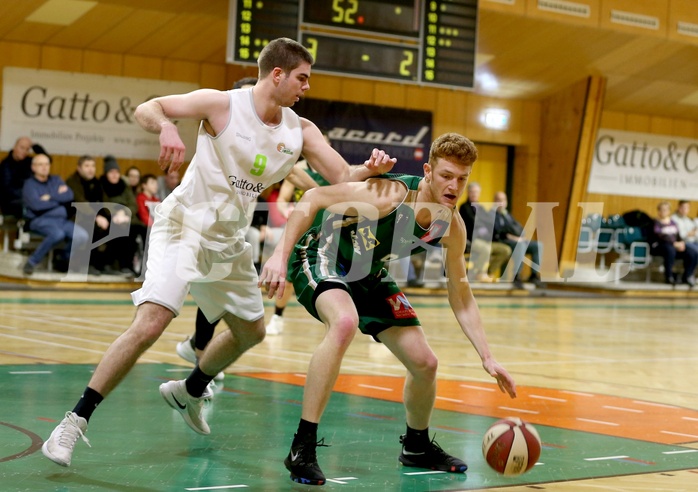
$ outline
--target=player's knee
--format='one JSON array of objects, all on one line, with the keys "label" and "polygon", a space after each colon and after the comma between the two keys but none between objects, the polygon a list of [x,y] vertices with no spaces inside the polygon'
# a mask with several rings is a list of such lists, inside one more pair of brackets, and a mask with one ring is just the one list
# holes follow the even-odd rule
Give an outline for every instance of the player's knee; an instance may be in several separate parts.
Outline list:
[{"label": "player's knee", "polygon": [[250,346],[252,346],[261,343],[264,339],[266,335],[266,329],[264,319],[262,319],[252,325],[251,329],[247,331],[248,335],[248,339]]},{"label": "player's knee", "polygon": [[414,373],[416,377],[429,380],[435,380],[438,369],[438,359],[433,352],[429,351],[429,352],[420,356],[414,365]]},{"label": "player's knee", "polygon": [[135,319],[129,330],[129,335],[133,343],[137,344],[143,348],[146,349],[157,341],[169,323],[171,316],[158,316],[159,312],[154,312],[149,314],[145,314],[139,309]]},{"label": "player's knee", "polygon": [[160,323],[154,320],[143,324],[139,330],[141,337],[141,341],[149,346],[159,339],[163,332],[165,327]]},{"label": "player's knee", "polygon": [[340,316],[331,323],[330,330],[331,335],[336,341],[338,345],[346,347],[351,343],[356,333],[358,325],[358,318],[351,314],[345,314]]}]

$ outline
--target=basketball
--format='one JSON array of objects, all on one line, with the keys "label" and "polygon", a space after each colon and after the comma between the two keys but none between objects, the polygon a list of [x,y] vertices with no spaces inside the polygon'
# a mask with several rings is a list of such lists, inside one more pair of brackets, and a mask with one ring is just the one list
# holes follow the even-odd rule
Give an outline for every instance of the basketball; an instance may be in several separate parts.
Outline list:
[{"label": "basketball", "polygon": [[484,435],[482,445],[482,453],[489,466],[497,472],[506,476],[516,476],[525,473],[535,465],[541,453],[541,442],[537,430],[530,424],[516,417],[508,417],[494,423]]}]

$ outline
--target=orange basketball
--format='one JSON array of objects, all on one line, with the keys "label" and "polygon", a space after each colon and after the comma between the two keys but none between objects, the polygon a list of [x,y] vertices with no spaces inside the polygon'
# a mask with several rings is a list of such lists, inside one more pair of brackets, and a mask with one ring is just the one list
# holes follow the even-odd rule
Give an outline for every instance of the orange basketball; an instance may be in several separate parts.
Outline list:
[{"label": "orange basketball", "polygon": [[520,475],[531,469],[535,464],[540,456],[541,450],[541,442],[537,430],[530,424],[516,417],[508,417],[494,423],[485,434],[483,438],[482,449],[483,455],[489,466],[499,473],[508,476]]}]

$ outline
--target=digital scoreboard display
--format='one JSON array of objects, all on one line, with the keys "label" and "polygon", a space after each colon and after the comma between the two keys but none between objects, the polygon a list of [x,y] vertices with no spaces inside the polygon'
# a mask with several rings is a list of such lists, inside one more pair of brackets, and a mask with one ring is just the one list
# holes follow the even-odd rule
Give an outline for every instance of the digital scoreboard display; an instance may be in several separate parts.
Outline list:
[{"label": "digital scoreboard display", "polygon": [[473,88],[477,29],[477,0],[399,0],[385,1],[363,0],[231,0],[227,59],[228,63],[255,64],[260,51],[273,38],[286,37],[300,41],[315,57],[314,71],[360,77],[469,89]]}]

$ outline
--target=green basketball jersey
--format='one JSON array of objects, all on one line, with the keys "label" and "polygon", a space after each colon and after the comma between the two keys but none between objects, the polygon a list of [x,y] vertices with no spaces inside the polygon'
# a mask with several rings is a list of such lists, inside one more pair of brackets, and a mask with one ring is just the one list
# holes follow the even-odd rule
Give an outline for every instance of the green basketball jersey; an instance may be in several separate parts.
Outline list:
[{"label": "green basketball jersey", "polygon": [[[388,174],[380,178],[400,181],[406,185],[407,191],[405,198],[392,212],[377,220],[371,220],[363,216],[349,216],[324,212],[320,223],[309,230],[300,240],[291,259],[300,257],[308,259],[326,275],[338,275],[348,282],[354,282],[378,273],[383,269],[385,262],[409,256],[424,251],[426,244],[433,245],[439,242],[449,227],[453,211],[440,205],[416,202],[418,185],[423,178],[406,175]],[[415,220],[416,212],[426,207],[431,211],[431,224],[426,228],[421,227]]]}]

